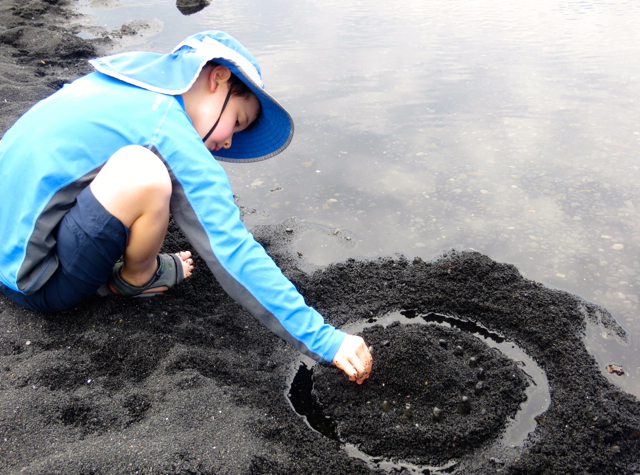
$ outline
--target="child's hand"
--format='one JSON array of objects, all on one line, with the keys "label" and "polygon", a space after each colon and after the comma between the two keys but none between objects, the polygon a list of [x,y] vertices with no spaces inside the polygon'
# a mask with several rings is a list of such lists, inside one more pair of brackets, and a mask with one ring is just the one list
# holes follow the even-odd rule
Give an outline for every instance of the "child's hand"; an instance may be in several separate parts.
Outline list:
[{"label": "child's hand", "polygon": [[369,377],[372,367],[372,357],[367,346],[361,337],[353,335],[347,335],[340,347],[333,360],[334,365],[345,372],[349,377],[349,381],[355,381],[360,385]]}]

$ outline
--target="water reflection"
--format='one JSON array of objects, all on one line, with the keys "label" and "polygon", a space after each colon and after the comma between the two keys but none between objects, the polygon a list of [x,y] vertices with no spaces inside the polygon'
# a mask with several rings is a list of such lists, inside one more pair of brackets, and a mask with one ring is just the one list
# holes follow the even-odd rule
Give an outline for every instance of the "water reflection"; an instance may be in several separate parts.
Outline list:
[{"label": "water reflection", "polygon": [[[634,336],[640,335],[638,256],[640,189],[637,157],[640,150],[640,125],[636,103],[640,86],[639,5],[623,1],[593,2],[544,1],[522,4],[504,0],[452,1],[341,2],[238,0],[210,6],[188,17],[181,15],[172,0],[146,1],[104,11],[84,0],[80,11],[96,15],[96,23],[114,30],[127,20],[155,17],[164,22],[164,29],[154,36],[141,39],[138,46],[165,51],[196,30],[220,28],[236,36],[260,59],[267,88],[288,107],[296,121],[296,138],[284,156],[252,166],[225,165],[236,193],[261,212],[248,225],[279,222],[292,216],[332,228],[346,229],[355,238],[354,255],[368,257],[398,253],[429,259],[448,248],[477,249],[500,261],[514,263],[526,277],[579,295],[607,307]],[[609,348],[606,354],[628,358],[628,376],[618,384],[640,396],[640,349],[620,346],[619,351]],[[343,252],[310,240],[299,242],[299,251],[321,264],[343,259]],[[112,0],[111,7],[126,3]]]}]

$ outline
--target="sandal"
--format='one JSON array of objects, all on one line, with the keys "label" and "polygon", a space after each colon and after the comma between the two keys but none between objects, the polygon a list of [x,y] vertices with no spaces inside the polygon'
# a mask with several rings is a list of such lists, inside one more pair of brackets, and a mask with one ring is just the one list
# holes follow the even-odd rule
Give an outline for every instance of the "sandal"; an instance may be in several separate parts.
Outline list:
[{"label": "sandal", "polygon": [[134,286],[125,281],[121,276],[121,270],[123,262],[116,263],[109,279],[109,284],[122,296],[128,297],[143,296],[154,296],[165,291],[154,292],[143,294],[144,291],[158,287],[165,287],[170,288],[184,280],[182,261],[178,255],[174,254],[160,254],[157,256],[158,262],[158,270],[148,282],[142,286]]}]

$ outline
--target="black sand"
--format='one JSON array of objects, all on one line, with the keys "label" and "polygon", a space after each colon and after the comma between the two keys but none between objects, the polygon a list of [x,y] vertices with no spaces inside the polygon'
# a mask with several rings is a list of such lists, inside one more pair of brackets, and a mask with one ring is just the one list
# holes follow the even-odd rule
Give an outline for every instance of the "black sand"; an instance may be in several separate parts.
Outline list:
[{"label": "black sand", "polygon": [[333,368],[317,365],[313,380],[314,395],[322,407],[323,414],[333,420],[340,439],[356,445],[365,453],[374,456],[409,461],[415,464],[442,466],[451,461],[474,453],[479,448],[487,445],[500,435],[510,419],[515,417],[520,405],[526,401],[525,389],[530,382],[517,364],[469,333],[454,329],[412,324],[402,325],[398,321],[384,329],[380,324],[362,331],[375,356],[373,372],[367,384],[361,387],[354,386]]},{"label": "black sand", "polygon": [[[376,473],[365,462],[349,457],[338,442],[312,431],[292,409],[285,395],[299,358],[296,352],[265,329],[224,293],[198,258],[196,274],[177,289],[151,299],[92,298],[68,311],[50,315],[26,311],[0,296],[0,473],[47,474],[312,474]],[[512,265],[496,263],[482,254],[450,252],[433,262],[386,259],[365,262],[349,261],[307,274],[291,243],[300,229],[294,221],[255,229],[255,233],[307,299],[334,325],[364,321],[400,309],[458,315],[500,333],[530,354],[547,373],[552,401],[524,446],[496,455],[486,450],[481,440],[494,440],[521,395],[521,383],[504,387],[505,413],[478,441],[455,426],[461,419],[453,411],[461,392],[469,391],[470,372],[460,371],[460,357],[442,353],[428,385],[463,384],[441,403],[449,412],[437,425],[444,434],[459,434],[454,442],[444,440],[446,457],[461,457],[447,473],[572,474],[632,474],[640,472],[640,402],[608,382],[581,340],[588,319],[614,326],[607,312],[567,293],[552,290],[522,277]],[[3,0],[0,4],[0,127],[3,132],[31,104],[89,69],[86,60],[108,47],[108,40],[84,42],[62,26],[70,19],[61,1]],[[437,353],[435,334],[410,334],[395,328],[370,332],[376,358],[376,373],[361,387],[345,384],[335,369],[318,370],[339,383],[329,394],[337,400],[354,401],[349,412],[342,406],[328,406],[344,424],[343,435],[373,451],[386,427],[380,415],[356,417],[363,401],[391,397],[376,388],[375,382],[397,380],[400,374],[424,376],[425,367],[411,358],[415,355],[427,360]],[[433,401],[420,400],[416,392],[411,423],[436,424],[426,418]],[[188,247],[179,231],[172,226],[166,244],[167,251]],[[393,362],[402,356],[392,349],[403,344],[409,357],[402,373]],[[434,456],[416,451],[402,454],[411,458]],[[495,365],[511,368],[511,361]],[[496,408],[495,400],[486,409]]]}]

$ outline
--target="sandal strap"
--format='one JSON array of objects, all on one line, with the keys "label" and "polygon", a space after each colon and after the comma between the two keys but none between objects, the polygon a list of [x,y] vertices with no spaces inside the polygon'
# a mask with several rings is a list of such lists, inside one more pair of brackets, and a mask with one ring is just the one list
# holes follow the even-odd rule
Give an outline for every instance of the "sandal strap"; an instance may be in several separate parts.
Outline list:
[{"label": "sandal strap", "polygon": [[154,276],[155,280],[152,284],[155,287],[165,286],[170,288],[184,280],[182,261],[178,255],[174,254],[158,254],[158,270]]},{"label": "sandal strap", "polygon": [[119,292],[121,296],[132,297],[137,296],[149,289],[157,287],[165,287],[170,288],[184,280],[182,261],[178,255],[174,254],[159,254],[157,257],[158,265],[158,269],[147,283],[142,286],[135,286],[125,281],[121,276],[121,270],[124,262],[117,262],[113,269],[109,280],[112,287]]}]

